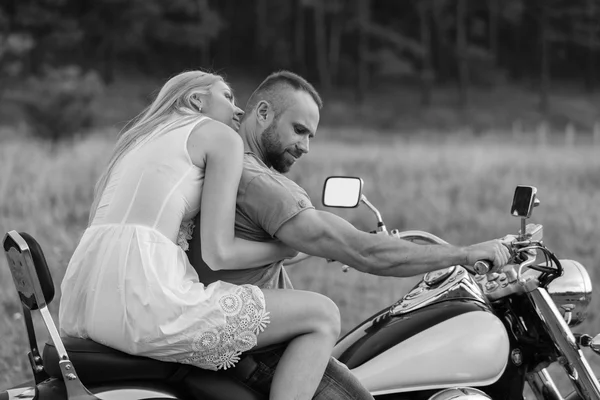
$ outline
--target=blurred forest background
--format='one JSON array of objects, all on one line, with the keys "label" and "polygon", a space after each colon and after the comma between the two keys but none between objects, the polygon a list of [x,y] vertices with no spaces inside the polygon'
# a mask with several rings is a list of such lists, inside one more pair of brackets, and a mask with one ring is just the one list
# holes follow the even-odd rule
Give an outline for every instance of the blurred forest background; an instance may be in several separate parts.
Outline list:
[{"label": "blurred forest background", "polygon": [[[360,175],[365,181],[365,194],[381,212],[389,228],[427,230],[457,245],[466,245],[516,232],[519,224],[508,212],[516,184],[536,185],[542,204],[535,212],[531,222],[544,223],[545,243],[561,258],[575,259],[587,266],[596,291],[600,284],[600,23],[600,0],[45,0],[1,0],[0,11],[0,236],[11,229],[29,232],[40,242],[52,271],[57,295],[49,310],[57,317],[61,277],[86,225],[95,182],[110,156],[119,129],[147,105],[167,78],[183,70],[201,68],[222,73],[231,82],[240,106],[268,73],[283,67],[304,75],[321,91],[325,102],[318,134],[309,154],[291,172],[289,176],[306,189],[319,209],[322,184],[327,175]],[[340,306],[343,332],[402,297],[418,279],[381,278],[352,271],[344,275],[337,264],[313,259],[289,270],[297,288],[317,291],[330,297]],[[4,257],[0,255],[0,391],[32,377],[26,355],[27,341],[18,298]],[[367,232],[376,226],[372,213],[362,207],[354,210],[332,210]],[[596,292],[586,321],[575,330],[592,334],[600,332],[600,299]],[[568,392],[569,380],[555,368],[560,388]],[[597,376],[600,372],[600,358],[586,352]],[[35,321],[39,333],[44,332],[40,321]],[[39,334],[40,346],[48,338]]]},{"label": "blurred forest background", "polygon": [[[52,137],[66,136],[90,126],[120,123],[132,117],[169,76],[186,69],[203,68],[225,74],[238,90],[238,98],[243,100],[267,73],[286,67],[305,76],[322,91],[327,102],[323,120],[328,124],[367,125],[383,129],[468,129],[477,132],[497,129],[524,130],[531,129],[594,132],[594,126],[600,119],[600,96],[596,95],[600,80],[600,0],[434,0],[404,1],[378,0],[169,0],[4,0],[0,6],[0,124],[24,121],[37,133]],[[92,106],[95,100],[108,107]]]}]

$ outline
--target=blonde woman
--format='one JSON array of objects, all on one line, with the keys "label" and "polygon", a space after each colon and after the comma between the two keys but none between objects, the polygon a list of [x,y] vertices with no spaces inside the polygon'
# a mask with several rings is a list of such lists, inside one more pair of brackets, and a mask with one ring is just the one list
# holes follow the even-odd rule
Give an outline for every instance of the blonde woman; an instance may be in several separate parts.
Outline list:
[{"label": "blonde woman", "polygon": [[[128,353],[215,370],[235,367],[241,352],[285,341],[291,341],[278,366],[271,389],[270,399],[308,399],[313,396],[328,361],[339,332],[339,311],[331,300],[315,293],[287,290],[262,290],[252,285],[235,285],[219,281],[206,286],[200,282],[185,253],[192,219],[199,212],[213,217],[203,219],[201,230],[202,253],[212,269],[247,269],[296,255],[295,251],[281,244],[251,242],[234,237],[234,219],[236,195],[243,164],[243,144],[236,132],[243,112],[235,104],[232,90],[220,76],[197,71],[178,74],[166,83],[154,101],[120,137],[107,169],[99,180],[90,214],[90,222],[70,262],[61,286],[62,294],[59,316],[61,331],[63,335],[87,338]],[[219,221],[207,227],[204,221]]]}]

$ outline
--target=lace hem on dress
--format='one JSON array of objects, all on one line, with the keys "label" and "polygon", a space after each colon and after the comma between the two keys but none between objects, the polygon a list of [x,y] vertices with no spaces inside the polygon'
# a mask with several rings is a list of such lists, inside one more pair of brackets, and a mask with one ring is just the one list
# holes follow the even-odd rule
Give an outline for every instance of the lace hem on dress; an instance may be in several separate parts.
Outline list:
[{"label": "lace hem on dress", "polygon": [[188,357],[182,358],[179,362],[207,369],[215,370],[231,368],[240,360],[241,353],[249,350],[256,346],[258,334],[264,330],[270,321],[269,313],[264,308],[264,297],[262,292],[258,287],[250,285],[241,285],[235,292],[223,296],[219,299],[218,303],[226,317],[226,324],[201,333],[193,337],[192,346],[193,351]]},{"label": "lace hem on dress", "polygon": [[189,250],[189,245],[188,241],[193,238],[192,236],[195,226],[193,219],[191,219],[186,221],[182,221],[179,230],[177,240],[177,244],[185,251]]}]

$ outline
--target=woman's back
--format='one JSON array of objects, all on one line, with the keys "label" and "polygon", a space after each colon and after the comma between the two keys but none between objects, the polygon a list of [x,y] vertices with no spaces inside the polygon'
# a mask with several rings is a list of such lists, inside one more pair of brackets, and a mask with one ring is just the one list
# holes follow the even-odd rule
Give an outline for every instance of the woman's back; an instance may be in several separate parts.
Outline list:
[{"label": "woman's back", "polygon": [[204,178],[204,169],[193,164],[187,150],[187,141],[195,126],[211,119],[205,117],[185,118],[178,116],[169,120],[123,156],[111,171],[91,225],[84,233],[67,269],[62,285],[63,294],[59,316],[62,333],[70,336],[87,337],[131,354],[150,354],[158,349],[169,348],[164,344],[157,346],[161,341],[177,340],[189,334],[189,329],[208,329],[208,322],[179,319],[188,308],[201,319],[203,314],[218,311],[209,298],[220,286],[205,290],[177,240],[182,222],[189,221],[198,213]]},{"label": "woman's back", "polygon": [[168,130],[159,136],[146,143],[141,144],[123,156],[112,172],[97,208],[92,226],[111,224],[139,225],[155,229],[172,241],[176,242],[181,222],[192,219],[199,211],[204,171],[193,164],[187,150],[187,140],[193,128],[207,118],[194,118],[183,124],[178,123],[173,130],[174,120],[169,120],[161,129]]}]

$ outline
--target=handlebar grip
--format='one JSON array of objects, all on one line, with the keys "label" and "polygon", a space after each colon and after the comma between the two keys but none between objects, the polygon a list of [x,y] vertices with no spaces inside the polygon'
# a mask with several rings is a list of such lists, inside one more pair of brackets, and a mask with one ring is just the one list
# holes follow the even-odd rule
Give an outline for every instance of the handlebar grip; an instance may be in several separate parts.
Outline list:
[{"label": "handlebar grip", "polygon": [[492,268],[493,264],[488,260],[479,260],[474,263],[473,267],[476,273],[480,275],[484,275],[488,273]]}]

